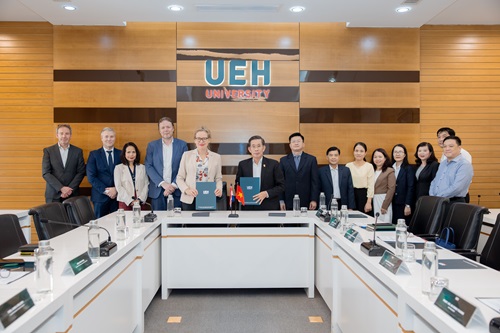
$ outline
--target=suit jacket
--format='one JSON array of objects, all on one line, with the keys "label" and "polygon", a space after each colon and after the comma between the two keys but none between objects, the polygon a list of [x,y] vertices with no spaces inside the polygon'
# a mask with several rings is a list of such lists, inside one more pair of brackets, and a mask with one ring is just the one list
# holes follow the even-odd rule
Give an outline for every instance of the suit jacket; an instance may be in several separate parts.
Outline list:
[{"label": "suit jacket", "polygon": [[385,172],[382,172],[378,177],[375,183],[374,194],[386,194],[385,200],[383,201],[382,208],[387,209],[391,203],[395,192],[396,184],[396,180],[393,167],[388,167]]},{"label": "suit jacket", "polygon": [[[196,188],[196,175],[197,171],[196,158],[197,154],[196,149],[185,152],[182,156],[176,182],[181,192],[181,202],[188,204],[192,204],[194,200],[194,197],[184,193],[185,190],[189,188]],[[216,188],[222,190],[222,174],[221,170],[222,166],[221,157],[219,154],[209,151],[208,176],[208,182],[216,182]]]},{"label": "suit jacket", "polygon": [[393,199],[393,204],[407,205],[414,206],[414,195],[415,187],[414,189],[415,179],[415,175],[413,166],[409,165],[400,168],[398,175],[396,179],[396,188]]},{"label": "suit jacket", "polygon": [[[415,177],[415,201],[422,196],[428,196],[429,194],[430,185],[432,181],[435,177],[437,173],[439,166],[439,162],[434,161],[429,164],[427,164],[421,172],[419,176],[418,181]],[[419,166],[416,166],[414,174],[415,174]]]},{"label": "suit jacket", "polygon": [[[341,195],[342,202],[348,205],[348,209],[356,209],[353,183],[351,174],[350,169],[344,166],[338,165],[339,184]],[[333,192],[333,182],[329,165],[323,167],[319,169],[320,186],[321,192],[325,192],[327,207],[331,201],[331,197]]]},{"label": "suit jacket", "polygon": [[[107,158],[108,158],[106,151],[102,147],[90,152],[87,164],[87,178],[92,186],[91,195],[91,200],[94,202],[105,202],[111,199],[104,193],[104,192],[107,187],[115,187],[114,178],[114,172],[111,172],[108,166]],[[121,150],[114,148],[113,153],[114,166],[121,164],[120,158]]]},{"label": "suit jacket", "polygon": [[317,159],[311,155],[303,152],[300,159],[298,170],[295,166],[295,162],[293,154],[288,154],[280,159],[280,167],[285,179],[285,190],[281,197],[285,202],[287,210],[293,210],[293,199],[295,194],[298,194],[301,202],[301,207],[309,207],[309,204],[312,200],[318,202],[320,187],[319,181]]},{"label": "suit jacket", "polygon": [[[147,175],[150,179],[149,188],[149,197],[154,198],[158,198],[163,191],[159,185],[163,180],[163,170],[164,164],[163,157],[162,138],[148,143],[145,162]],[[174,139],[172,149],[172,183],[176,183],[176,178],[179,170],[179,166],[183,153],[187,151],[187,145],[185,141],[178,139]],[[180,196],[180,191],[176,190],[174,193],[175,196]]]},{"label": "suit jacket", "polygon": [[[280,210],[279,199],[285,188],[284,178],[277,161],[263,157],[261,174],[260,185],[260,191],[268,191],[269,197],[262,202],[260,206],[251,206],[252,209],[265,210]],[[237,174],[235,179],[236,183],[240,183],[240,177],[253,177],[253,157],[239,162]]]},{"label": "suit jacket", "polygon": [[79,196],[79,187],[85,175],[85,166],[82,149],[72,145],[69,146],[67,161],[65,167],[63,164],[58,144],[54,145],[43,149],[42,170],[42,175],[46,183],[45,197],[47,202],[51,202],[54,200],[58,200],[61,198],[61,194],[60,190],[63,186],[67,186],[73,189],[72,196]]},{"label": "suit jacket", "polygon": [[127,165],[123,164],[116,165],[114,172],[114,181],[116,189],[118,193],[117,200],[124,203],[128,206],[133,201],[133,197],[136,196],[135,192],[137,192],[138,199],[142,202],[146,202],[148,194],[148,189],[149,181],[146,172],[145,166],[141,164],[135,166],[135,191],[134,190],[134,185],[130,171]]}]

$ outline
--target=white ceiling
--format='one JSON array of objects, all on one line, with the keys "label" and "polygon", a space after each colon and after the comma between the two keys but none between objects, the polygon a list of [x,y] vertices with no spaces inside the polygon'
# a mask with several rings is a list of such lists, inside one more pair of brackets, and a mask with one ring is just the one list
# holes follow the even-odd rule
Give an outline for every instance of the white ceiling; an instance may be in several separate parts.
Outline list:
[{"label": "white ceiling", "polygon": [[[500,0],[420,0],[415,4],[410,4],[412,11],[402,14],[395,13],[395,8],[402,5],[404,1],[413,2],[418,0],[254,0],[246,2],[241,0],[74,0],[0,0],[0,21],[47,21],[54,25],[123,25],[127,22],[285,22],[348,22],[348,27],[419,27],[425,24],[465,25],[478,24],[493,25],[500,24]],[[292,5],[301,5],[307,8],[303,13],[293,13],[288,10]],[[166,7],[172,4],[182,5],[185,9],[181,12],[170,12]],[[61,8],[63,4],[74,4],[78,9],[72,13]],[[203,11],[200,5],[218,7]]]}]

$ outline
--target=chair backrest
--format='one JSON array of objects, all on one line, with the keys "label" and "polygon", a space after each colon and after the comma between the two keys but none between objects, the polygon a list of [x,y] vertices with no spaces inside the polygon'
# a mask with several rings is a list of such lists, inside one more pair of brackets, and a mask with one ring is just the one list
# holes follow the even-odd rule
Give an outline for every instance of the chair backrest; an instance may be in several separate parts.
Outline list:
[{"label": "chair backrest", "polygon": [[86,196],[78,196],[64,200],[63,204],[67,212],[69,218],[71,222],[77,225],[81,225],[86,224],[91,220],[95,220],[96,218],[90,199]]},{"label": "chair backrest", "polygon": [[26,238],[23,233],[17,216],[13,214],[2,214],[0,217],[0,258],[3,258],[12,254],[16,253],[21,245],[27,244]]},{"label": "chair backrest", "polygon": [[481,254],[480,261],[483,264],[497,270],[500,270],[500,214],[497,215],[496,223],[494,226]]},{"label": "chair backrest", "polygon": [[454,243],[457,249],[471,250],[475,250],[477,247],[484,214],[488,212],[487,208],[471,204],[463,203],[452,203],[450,206],[445,220],[443,224],[443,228],[450,227],[454,230]]},{"label": "chair backrest", "polygon": [[410,222],[408,230],[415,235],[432,234],[436,234],[440,231],[441,225],[444,219],[446,208],[449,203],[449,199],[441,197],[429,196],[421,196],[418,200]]},{"label": "chair backrest", "polygon": [[221,198],[218,198],[216,202],[216,209],[218,210],[227,211],[228,209],[228,203],[227,188],[227,184],[224,180],[223,182],[222,190],[222,194]]},{"label": "chair backrest", "polygon": [[73,229],[72,225],[66,225],[45,223],[41,223],[40,219],[45,219],[58,222],[63,222],[71,224],[65,209],[62,203],[58,202],[52,202],[50,203],[44,204],[30,209],[28,214],[33,216],[33,219],[38,236],[39,240],[47,240],[62,234]]}]

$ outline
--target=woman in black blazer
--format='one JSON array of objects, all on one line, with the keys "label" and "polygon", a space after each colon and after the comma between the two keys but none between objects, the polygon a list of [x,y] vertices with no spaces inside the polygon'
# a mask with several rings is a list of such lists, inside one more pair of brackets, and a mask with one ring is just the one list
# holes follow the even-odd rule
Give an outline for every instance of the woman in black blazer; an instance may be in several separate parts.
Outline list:
[{"label": "woman in black blazer", "polygon": [[415,181],[414,168],[409,165],[406,147],[402,144],[396,144],[392,150],[392,166],[395,171],[396,181],[396,188],[392,203],[393,214],[391,223],[396,224],[398,219],[404,219],[408,225],[413,207],[414,205],[414,187]]},{"label": "woman in black blazer", "polygon": [[415,176],[416,180],[415,187],[415,201],[422,196],[429,196],[429,191],[430,185],[432,181],[436,175],[439,165],[439,164],[435,155],[433,147],[430,143],[426,142],[422,142],[417,146],[415,156],[416,160],[416,169]]}]

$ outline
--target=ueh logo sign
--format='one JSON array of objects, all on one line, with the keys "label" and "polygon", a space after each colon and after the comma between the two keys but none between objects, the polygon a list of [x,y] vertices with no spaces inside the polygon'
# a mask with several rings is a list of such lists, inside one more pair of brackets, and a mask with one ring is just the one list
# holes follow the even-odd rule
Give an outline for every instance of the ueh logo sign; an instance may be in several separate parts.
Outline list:
[{"label": "ueh logo sign", "polygon": [[[268,60],[261,61],[253,60],[249,61],[243,60],[231,60],[226,64],[224,60],[205,60],[205,80],[208,85],[213,86],[220,86],[226,82],[229,87],[265,87],[271,85],[271,62]],[[205,96],[207,99],[218,100],[268,100],[270,89],[255,88],[245,89],[241,88],[235,89],[224,87],[220,89],[205,89]]]}]

